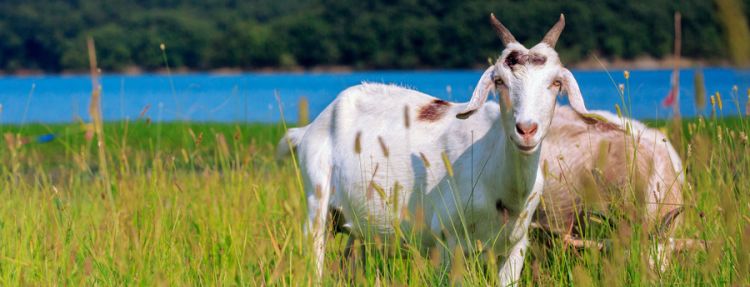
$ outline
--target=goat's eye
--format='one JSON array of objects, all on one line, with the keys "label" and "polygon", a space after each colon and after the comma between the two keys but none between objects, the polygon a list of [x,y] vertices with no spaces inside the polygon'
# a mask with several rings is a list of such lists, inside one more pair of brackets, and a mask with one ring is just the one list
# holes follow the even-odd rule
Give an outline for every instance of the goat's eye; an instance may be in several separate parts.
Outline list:
[{"label": "goat's eye", "polygon": [[555,80],[554,82],[553,80],[552,86],[556,88],[558,88],[562,86],[562,84],[559,80]]},{"label": "goat's eye", "polygon": [[504,83],[502,79],[501,78],[497,78],[494,80],[494,84],[497,86],[501,86],[505,84]]}]

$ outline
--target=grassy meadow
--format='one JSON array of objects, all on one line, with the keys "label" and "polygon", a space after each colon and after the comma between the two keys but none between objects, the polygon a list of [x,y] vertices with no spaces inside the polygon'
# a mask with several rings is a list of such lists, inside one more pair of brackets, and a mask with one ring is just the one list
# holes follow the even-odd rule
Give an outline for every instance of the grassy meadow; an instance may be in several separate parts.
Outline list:
[{"label": "grassy meadow", "polygon": [[[313,286],[311,251],[300,226],[306,215],[306,205],[292,158],[277,161],[274,148],[284,131],[283,125],[196,123],[156,123],[141,121],[104,123],[104,155],[100,158],[96,139],[88,125],[80,124],[0,126],[5,141],[0,144],[0,286],[84,285],[253,285]],[[708,241],[705,247],[676,254],[671,265],[661,272],[648,268],[648,248],[654,243],[635,221],[626,219],[603,231],[612,244],[606,252],[566,248],[558,238],[536,234],[522,274],[522,285],[576,286],[669,285],[750,285],[750,149],[748,142],[750,123],[741,116],[718,120],[712,116],[679,122],[650,122],[670,134],[685,164],[686,183],[683,189],[685,207],[676,237]],[[461,284],[468,286],[492,284],[497,280],[495,262],[484,264],[475,258],[455,252],[452,265],[441,264],[434,253],[421,254],[409,244],[394,248],[391,241],[358,242],[365,252],[347,260],[342,254],[347,235],[337,234],[328,240],[324,285],[424,286]]]}]

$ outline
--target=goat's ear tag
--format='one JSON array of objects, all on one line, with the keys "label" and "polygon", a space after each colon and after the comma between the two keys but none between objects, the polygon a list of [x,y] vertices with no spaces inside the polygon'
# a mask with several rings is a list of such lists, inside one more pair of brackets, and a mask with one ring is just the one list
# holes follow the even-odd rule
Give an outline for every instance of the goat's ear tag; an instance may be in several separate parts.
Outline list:
[{"label": "goat's ear tag", "polygon": [[477,111],[475,110],[470,110],[472,111],[462,112],[457,114],[456,117],[457,118],[463,120],[467,119],[469,117]]}]

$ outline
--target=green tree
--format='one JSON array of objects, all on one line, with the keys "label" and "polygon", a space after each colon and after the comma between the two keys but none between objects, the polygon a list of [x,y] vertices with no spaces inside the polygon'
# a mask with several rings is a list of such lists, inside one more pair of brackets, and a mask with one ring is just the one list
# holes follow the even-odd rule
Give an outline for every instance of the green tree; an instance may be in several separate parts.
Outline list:
[{"label": "green tree", "polygon": [[333,0],[256,0],[250,1],[216,0],[197,1],[175,0],[102,1],[86,0],[61,1],[45,0],[28,1],[0,0],[0,70],[39,69],[50,72],[66,70],[85,70],[87,66],[85,39],[90,35],[96,40],[100,65],[107,71],[116,71],[135,65],[150,71],[165,67],[160,46],[164,42],[170,65],[175,68],[202,69],[233,67],[248,69],[301,66],[346,65],[361,69],[465,68],[485,66],[487,57],[496,57],[501,47],[487,20],[490,12],[494,12],[514,33],[518,40],[528,45],[536,44],[561,13],[565,13],[569,21],[557,48],[564,62],[571,63],[595,54],[605,58],[666,57],[672,53],[674,11],[680,11],[683,16],[683,53],[685,57],[719,60],[736,59],[749,53],[737,43],[748,42],[747,14],[750,10],[750,0],[621,1],[617,0],[552,2],[539,0],[522,1],[444,0],[375,0],[369,1]]}]

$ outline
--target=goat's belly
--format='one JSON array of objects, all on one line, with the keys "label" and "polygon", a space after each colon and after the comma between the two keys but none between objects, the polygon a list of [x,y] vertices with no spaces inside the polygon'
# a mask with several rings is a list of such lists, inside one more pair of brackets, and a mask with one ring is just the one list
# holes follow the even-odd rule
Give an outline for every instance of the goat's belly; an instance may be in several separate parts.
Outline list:
[{"label": "goat's belly", "polygon": [[[426,171],[420,158],[419,153],[406,151],[404,147],[396,146],[390,149],[390,154],[388,158],[379,155],[380,147],[375,150],[365,144],[363,139],[362,152],[358,157],[346,157],[342,155],[333,155],[337,164],[332,178],[335,191],[331,197],[332,205],[340,207],[348,225],[353,233],[360,235],[371,234],[392,234],[397,224],[403,232],[411,232],[412,226],[429,226],[425,222],[426,217],[429,221],[431,204],[427,204],[424,196],[427,191],[436,184],[428,179]],[[379,142],[374,137],[373,142]],[[434,173],[440,175],[439,171]]]},{"label": "goat's belly", "polygon": [[353,234],[360,236],[389,235],[394,233],[395,225],[399,225],[402,230],[407,229],[412,225],[413,216],[408,215],[414,212],[409,210],[409,200],[412,194],[411,190],[401,187],[394,187],[394,183],[389,187],[383,183],[368,181],[363,183],[359,182],[347,185],[339,184],[339,191],[332,196],[331,205],[340,207],[344,214],[346,222]]}]

